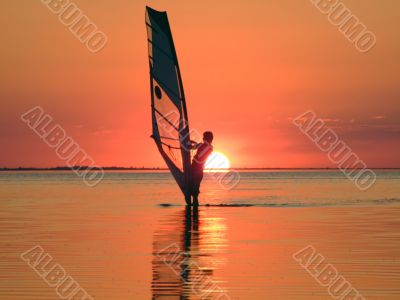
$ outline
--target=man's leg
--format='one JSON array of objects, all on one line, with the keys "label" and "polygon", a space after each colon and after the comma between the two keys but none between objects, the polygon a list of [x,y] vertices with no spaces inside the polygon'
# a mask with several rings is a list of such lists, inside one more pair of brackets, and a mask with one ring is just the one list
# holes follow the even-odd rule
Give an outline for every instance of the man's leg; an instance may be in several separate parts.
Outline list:
[{"label": "man's leg", "polygon": [[194,195],[193,197],[193,201],[192,205],[196,207],[199,206],[198,197],[198,195]]},{"label": "man's leg", "polygon": [[192,205],[196,207],[199,206],[198,197],[198,195],[193,195],[193,204]]},{"label": "man's leg", "polygon": [[192,171],[192,180],[191,189],[192,187],[191,193],[193,197],[193,201],[192,205],[194,206],[198,206],[199,204],[198,200],[198,196],[200,192],[200,184],[203,178],[203,171],[200,165],[196,168],[193,168]]},{"label": "man's leg", "polygon": [[200,189],[200,185],[201,179],[200,180],[196,180],[193,184],[192,189],[193,202],[193,206],[198,206],[199,204],[198,200],[198,196],[200,192],[199,187]]},{"label": "man's leg", "polygon": [[187,192],[186,190],[185,197],[186,205],[189,205],[190,207],[191,203],[191,192],[189,189]]},{"label": "man's leg", "polygon": [[192,175],[189,179],[189,186],[186,187],[185,194],[185,199],[186,205],[190,206],[192,205],[191,201],[193,186],[193,179]]}]

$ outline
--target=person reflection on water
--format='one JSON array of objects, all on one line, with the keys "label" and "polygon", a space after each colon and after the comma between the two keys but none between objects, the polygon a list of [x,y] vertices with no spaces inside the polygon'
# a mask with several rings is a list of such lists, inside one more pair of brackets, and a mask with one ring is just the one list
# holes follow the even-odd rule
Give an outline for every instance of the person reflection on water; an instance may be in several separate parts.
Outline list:
[{"label": "person reflection on water", "polygon": [[191,164],[191,170],[190,175],[191,173],[189,192],[186,198],[187,203],[190,205],[191,201],[192,196],[193,198],[192,206],[199,206],[198,198],[200,191],[200,185],[203,178],[204,167],[207,159],[213,151],[212,140],[213,142],[213,134],[210,130],[203,133],[203,143],[197,143],[191,140],[191,149],[195,149],[197,150]]}]

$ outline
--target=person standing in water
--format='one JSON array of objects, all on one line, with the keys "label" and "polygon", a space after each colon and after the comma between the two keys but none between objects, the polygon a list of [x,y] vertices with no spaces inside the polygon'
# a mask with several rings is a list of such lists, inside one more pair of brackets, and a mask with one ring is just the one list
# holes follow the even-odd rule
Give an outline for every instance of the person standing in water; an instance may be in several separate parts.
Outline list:
[{"label": "person standing in water", "polygon": [[191,141],[191,148],[197,150],[191,164],[190,193],[191,194],[187,196],[190,204],[190,198],[193,197],[192,206],[199,206],[198,200],[198,196],[200,192],[200,185],[203,178],[204,167],[207,159],[213,151],[212,140],[213,142],[213,134],[210,130],[203,133],[203,143],[198,143]]}]

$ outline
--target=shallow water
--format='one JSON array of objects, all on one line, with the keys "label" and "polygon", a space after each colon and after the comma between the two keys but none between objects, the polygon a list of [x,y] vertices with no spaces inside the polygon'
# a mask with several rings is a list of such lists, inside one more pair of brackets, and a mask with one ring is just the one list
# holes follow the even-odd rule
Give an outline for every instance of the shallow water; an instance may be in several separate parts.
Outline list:
[{"label": "shallow water", "polygon": [[223,190],[214,176],[207,176],[202,189],[201,200],[203,204],[240,205],[231,207],[201,206],[198,211],[185,209],[180,192],[167,172],[107,172],[103,181],[96,188],[89,188],[72,172],[0,172],[0,299],[59,299],[55,287],[50,287],[19,255],[38,244],[95,299],[251,299],[332,299],[326,286],[322,286],[292,258],[293,254],[310,244],[358,291],[367,299],[400,299],[400,173],[396,171],[380,171],[375,185],[367,191],[361,192],[339,172],[315,171],[277,171],[273,172],[241,172],[239,184],[232,190]]}]

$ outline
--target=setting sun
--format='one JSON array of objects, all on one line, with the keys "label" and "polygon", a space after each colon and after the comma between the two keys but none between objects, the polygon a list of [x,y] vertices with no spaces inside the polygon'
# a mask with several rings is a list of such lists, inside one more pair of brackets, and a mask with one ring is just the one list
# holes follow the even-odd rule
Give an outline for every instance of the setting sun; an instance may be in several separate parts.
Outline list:
[{"label": "setting sun", "polygon": [[230,169],[230,162],[228,158],[223,154],[219,152],[213,152],[209,157],[206,162],[205,167],[205,169],[210,170]]}]

